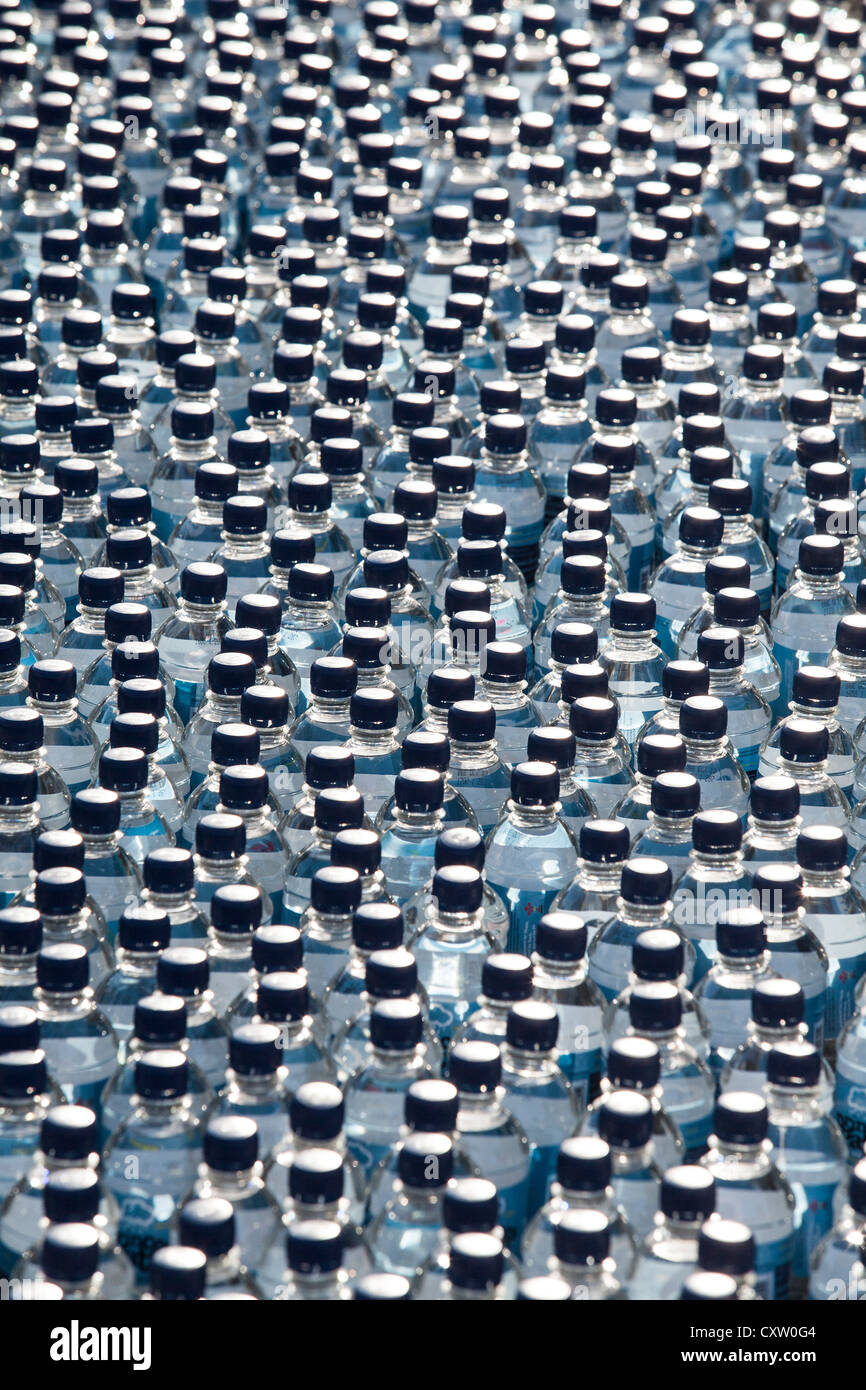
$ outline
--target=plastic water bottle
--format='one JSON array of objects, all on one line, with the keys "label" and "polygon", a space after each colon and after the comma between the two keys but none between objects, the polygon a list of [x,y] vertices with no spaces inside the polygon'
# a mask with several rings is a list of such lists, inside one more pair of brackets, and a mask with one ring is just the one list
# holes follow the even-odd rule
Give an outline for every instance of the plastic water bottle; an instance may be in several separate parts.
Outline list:
[{"label": "plastic water bottle", "polygon": [[700,1227],[713,1215],[715,1204],[715,1185],[712,1175],[696,1166],[686,1165],[667,1169],[661,1181],[659,1208],[654,1227],[645,1240],[637,1266],[627,1285],[629,1299],[637,1300],[675,1298],[684,1280],[697,1268]]},{"label": "plastic water bottle", "polygon": [[399,1132],[405,1094],[413,1081],[434,1075],[421,1042],[423,1019],[419,1005],[407,1000],[392,1000],[376,1005],[371,1016],[371,1039],[369,1059],[351,1078],[346,1090],[346,1132],[350,1151],[369,1176],[377,1163],[391,1147]]},{"label": "plastic water bottle", "polygon": [[866,906],[860,893],[852,884],[847,869],[848,848],[845,833],[836,827],[815,824],[804,828],[797,840],[796,856],[803,882],[805,924],[820,940],[828,955],[828,992],[825,1013],[825,1039],[830,1045],[855,1011],[858,986],[866,967],[862,959],[866,918]]},{"label": "plastic water bottle", "polygon": [[543,1203],[549,1181],[555,1171],[556,1155],[562,1134],[574,1130],[579,1116],[579,1105],[575,1093],[554,1059],[559,1025],[557,1012],[548,1005],[531,1001],[515,1004],[508,1015],[505,1043],[502,1052],[502,1077],[507,1106],[526,1133],[532,1147],[527,1210],[530,1215]]},{"label": "plastic water bottle", "polygon": [[836,1196],[846,1173],[847,1145],[835,1120],[824,1112],[821,1102],[821,1056],[814,1047],[804,1041],[776,1045],[769,1054],[766,1093],[770,1119],[768,1135],[773,1145],[775,1162],[790,1186],[795,1200],[792,1288],[805,1290],[808,1285],[810,1259],[819,1243],[832,1227]]},{"label": "plastic water bottle", "polygon": [[144,1053],[166,1049],[181,1052],[189,1061],[187,1086],[195,1113],[204,1118],[213,1103],[213,1089],[199,1066],[189,1058],[185,1002],[181,997],[155,992],[139,1000],[134,1007],[132,1031],[120,1051],[118,1063],[102,1092],[100,1118],[100,1133],[104,1141],[132,1111],[135,1094],[135,1065]]},{"label": "plastic water bottle", "polygon": [[758,908],[725,906],[716,922],[717,958],[696,987],[696,995],[709,1022],[711,1047],[710,1064],[716,1074],[720,1073],[732,1059],[751,1013],[751,996],[760,983],[776,977],[771,969],[765,924]]},{"label": "plastic water bottle", "polygon": [[851,1171],[845,1200],[830,1227],[811,1253],[808,1292],[810,1300],[821,1301],[850,1296],[852,1281],[856,1290],[859,1273],[859,1237],[866,1208],[866,1194],[863,1184],[866,1173],[861,1159]]},{"label": "plastic water bottle", "polygon": [[[135,1081],[136,1105],[111,1136],[105,1148],[105,1182],[119,1209],[119,1235],[121,1246],[136,1267],[138,1283],[144,1282],[154,1251],[170,1242],[170,1215],[195,1180],[200,1142],[200,1121],[187,1090],[188,1059],[180,1052],[165,1050],[143,1054],[136,1064]],[[144,1161],[160,1143],[171,1146],[176,1158],[171,1165],[158,1160]]]},{"label": "plastic water bottle", "polygon": [[681,998],[685,1038],[703,1060],[708,1058],[710,1030],[706,1015],[685,982],[686,946],[679,932],[667,928],[650,928],[639,935],[635,940],[627,986],[605,1006],[603,1018],[604,1049],[609,1053],[612,1046],[629,1033],[631,1025],[629,1009],[633,988],[646,983],[673,983],[677,988]]},{"label": "plastic water bottle", "polygon": [[[52,1177],[71,1169],[97,1172],[99,1165],[96,1119],[92,1111],[82,1106],[54,1105],[43,1117],[32,1165],[24,1171],[12,1187],[4,1204],[0,1226],[0,1253],[7,1278],[17,1263],[38,1241],[46,1188]],[[101,1179],[99,1207],[106,1229],[117,1229],[117,1207]]]},{"label": "plastic water bottle", "polygon": [[754,1093],[726,1092],[717,1100],[708,1152],[700,1161],[716,1181],[716,1210],[721,1217],[737,1222],[745,1220],[755,1239],[756,1290],[763,1296],[774,1298],[785,1297],[790,1282],[793,1256],[795,1199],[788,1183],[774,1162],[772,1151],[765,1141],[768,1135],[768,1110],[765,1101]]}]

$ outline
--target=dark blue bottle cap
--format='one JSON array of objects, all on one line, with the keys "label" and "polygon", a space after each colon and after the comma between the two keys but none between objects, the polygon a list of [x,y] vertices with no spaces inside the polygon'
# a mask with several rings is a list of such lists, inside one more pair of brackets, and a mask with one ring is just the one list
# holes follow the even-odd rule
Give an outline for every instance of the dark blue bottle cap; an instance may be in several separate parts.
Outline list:
[{"label": "dark blue bottle cap", "polygon": [[36,966],[37,985],[40,989],[54,993],[79,993],[88,987],[90,971],[90,963],[85,947],[71,942],[58,942],[54,944],[44,944],[37,955]]},{"label": "dark blue bottle cap", "polygon": [[142,1043],[156,1047],[170,1047],[181,1042],[186,1037],[186,1011],[183,999],[176,995],[156,993],[139,1000],[134,1006],[133,1035]]},{"label": "dark blue bottle cap", "polygon": [[20,706],[0,711],[0,750],[4,753],[19,753],[36,752],[42,747],[44,740],[44,721],[37,711],[26,706]]},{"label": "dark blue bottle cap", "polygon": [[497,1190],[495,1184],[483,1178],[466,1177],[451,1179],[442,1198],[442,1220],[444,1229],[454,1235],[466,1232],[490,1232],[499,1225],[499,1207]]},{"label": "dark blue bottle cap", "polygon": [[580,828],[579,849],[581,859],[588,863],[600,864],[624,862],[628,857],[630,845],[629,831],[625,825],[614,820],[593,819],[585,822]]},{"label": "dark blue bottle cap", "polygon": [[434,769],[419,766],[405,769],[396,776],[394,787],[396,805],[403,812],[418,814],[430,814],[440,809],[444,801],[444,780],[442,774]]},{"label": "dark blue bottle cap", "polygon": [[526,1000],[531,996],[533,970],[532,963],[527,956],[509,953],[493,952],[485,959],[482,968],[481,994],[488,999],[498,1002]]},{"label": "dark blue bottle cap", "polygon": [[225,884],[217,888],[211,900],[210,913],[212,926],[216,932],[242,937],[251,934],[261,924],[262,910],[262,896],[257,886],[250,884]]},{"label": "dark blue bottle cap", "polygon": [[[262,729],[271,730],[284,728],[289,721],[290,709],[287,692],[277,685],[265,684],[254,686],[245,691],[241,699],[241,718],[257,731]],[[225,763],[245,761],[245,759],[230,758]],[[258,755],[248,761],[258,762]]]},{"label": "dark blue bottle cap", "polygon": [[745,655],[744,638],[738,630],[730,627],[711,626],[699,634],[697,648],[698,659],[706,664],[710,672],[717,671],[732,671],[742,667]]},{"label": "dark blue bottle cap", "polygon": [[610,1148],[605,1141],[595,1136],[588,1135],[567,1139],[561,1144],[557,1155],[556,1170],[557,1180],[563,1189],[569,1192],[604,1192],[610,1182],[612,1168]]},{"label": "dark blue bottle cap", "polygon": [[224,602],[227,594],[227,574],[221,565],[209,562],[192,562],[182,572],[180,578],[180,595],[183,600],[196,605],[209,606]]},{"label": "dark blue bottle cap", "polygon": [[385,664],[389,651],[389,638],[381,626],[353,626],[345,630],[341,646],[343,656],[354,663],[359,671],[380,671]]},{"label": "dark blue bottle cap", "polygon": [[740,1287],[735,1279],[731,1279],[731,1275],[722,1275],[699,1269],[693,1275],[689,1275],[684,1281],[680,1299],[691,1302],[735,1302],[740,1295]]},{"label": "dark blue bottle cap", "polygon": [[395,692],[385,687],[367,687],[352,694],[350,702],[350,725],[359,729],[373,731],[382,731],[396,728],[399,714],[398,700]]},{"label": "dark blue bottle cap", "polygon": [[355,869],[363,878],[373,874],[381,867],[381,842],[379,834],[375,830],[357,829],[346,829],[338,832],[334,837],[331,846],[331,862],[334,866]]},{"label": "dark blue bottle cap", "polygon": [[121,814],[119,800],[115,790],[101,786],[94,788],[84,789],[73,796],[70,809],[70,818],[73,828],[83,835],[101,836],[115,833],[119,827]]},{"label": "dark blue bottle cap", "polygon": [[[527,422],[522,414],[499,413],[488,417],[484,429],[484,447],[493,454],[509,456],[519,454],[526,448],[527,434]],[[543,353],[542,360],[537,370],[543,368]],[[531,367],[524,370],[533,370]]]},{"label": "dark blue bottle cap", "polygon": [[464,508],[462,523],[462,534],[465,539],[493,539],[500,541],[504,538],[506,527],[506,515],[504,510],[499,504],[477,501]]},{"label": "dark blue bottle cap", "polygon": [[310,684],[312,694],[317,697],[335,700],[346,700],[357,690],[358,671],[354,662],[343,656],[318,657],[312,664],[310,672]]},{"label": "dark blue bottle cap", "polygon": [[562,1263],[575,1266],[597,1266],[608,1257],[610,1246],[610,1225],[608,1216],[599,1210],[565,1210],[559,1217],[553,1227],[554,1251],[557,1260]]},{"label": "dark blue bottle cap", "polygon": [[315,824],[317,828],[335,833],[345,829],[357,829],[362,825],[364,813],[363,797],[352,787],[326,786],[319,791],[315,798],[314,811]]},{"label": "dark blue bottle cap", "polygon": [[3,761],[0,765],[0,805],[24,807],[36,803],[38,795],[38,782],[36,770],[27,764]]},{"label": "dark blue bottle cap", "polygon": [[440,773],[446,772],[450,763],[450,745],[446,735],[419,729],[406,736],[401,749],[402,762],[404,770],[416,768],[433,770]]},{"label": "dark blue bottle cap", "polygon": [[219,788],[220,807],[229,813],[237,812],[241,813],[264,807],[267,803],[269,791],[269,779],[266,770],[258,765],[239,764],[225,768],[220,775]]},{"label": "dark blue bottle cap", "polygon": [[798,559],[798,568],[805,575],[825,577],[842,573],[844,566],[844,548],[841,540],[831,535],[811,535],[803,538],[800,543]]},{"label": "dark blue bottle cap", "polygon": [[681,772],[685,770],[687,754],[682,738],[672,735],[659,735],[647,735],[639,744],[637,758],[637,771],[643,775],[652,778],[668,772]]},{"label": "dark blue bottle cap", "polygon": [[342,1132],[344,1112],[343,1094],[338,1087],[327,1082],[307,1082],[299,1087],[290,1100],[290,1128],[296,1137],[312,1143],[326,1142],[336,1138]]},{"label": "dark blue bottle cap", "polygon": [[[242,1025],[231,1034],[228,1043],[229,1067],[243,1077],[262,1077],[274,1075],[282,1062],[281,1029],[273,1022],[265,1021]],[[308,990],[305,974],[301,974],[290,978],[297,981],[298,987],[295,991],[288,990],[283,1001],[287,1006],[287,1011],[281,1013],[280,1021],[303,1017],[303,1012],[295,1013],[292,1005],[305,1003]],[[282,995],[278,981],[288,978],[280,972],[262,977],[259,988],[258,1004],[263,991],[265,1003],[276,1002]],[[259,1016],[265,1017],[259,1006]]]},{"label": "dark blue bottle cap", "polygon": [[678,987],[672,983],[656,981],[636,984],[632,989],[629,1001],[629,1015],[631,1026],[640,1033],[668,1033],[679,1027],[682,1020],[682,1000]]},{"label": "dark blue bottle cap", "polygon": [[799,1089],[813,1088],[818,1086],[821,1076],[821,1053],[811,1044],[804,1041],[792,1041],[777,1044],[771,1048],[767,1060],[767,1080],[770,1085]]},{"label": "dark blue bottle cap", "polygon": [[641,932],[635,940],[632,955],[632,969],[639,979],[645,982],[668,982],[677,979],[684,969],[684,942],[678,932],[667,928],[656,928]]},{"label": "dark blue bottle cap", "polygon": [[477,831],[469,827],[454,827],[444,830],[437,838],[434,853],[435,869],[442,869],[455,865],[462,865],[480,872],[484,869],[485,849],[483,839]]},{"label": "dark blue bottle cap", "polygon": [[207,679],[209,691],[213,694],[240,698],[245,690],[252,686],[256,679],[256,666],[252,657],[241,651],[226,651],[219,653],[210,660],[207,670]]},{"label": "dark blue bottle cap", "polygon": [[553,764],[545,762],[522,762],[512,769],[511,778],[511,798],[518,805],[525,807],[543,808],[553,806],[559,799],[559,772]]},{"label": "dark blue bottle cap", "polygon": [[228,1254],[235,1244],[235,1219],[232,1204],[223,1197],[189,1199],[180,1210],[178,1220],[178,1239],[182,1245],[198,1249],[210,1260],[218,1260]]},{"label": "dark blue bottle cap", "polygon": [[125,908],[120,918],[118,929],[118,945],[124,950],[135,953],[153,954],[162,951],[170,944],[170,921],[168,915],[160,909],[144,904]]},{"label": "dark blue bottle cap", "polygon": [[46,1230],[41,1249],[41,1273],[45,1280],[58,1282],[62,1285],[84,1284],[97,1274],[101,1250],[99,1233],[94,1226],[83,1222],[63,1221],[49,1226]]},{"label": "dark blue bottle cap", "polygon": [[576,663],[586,664],[594,663],[598,650],[598,636],[594,628],[587,624],[575,622],[567,622],[556,625],[551,636],[551,658],[564,666]]},{"label": "dark blue bottle cap", "polygon": [[305,766],[305,779],[308,786],[315,790],[321,790],[328,787],[351,788],[355,770],[354,757],[349,751],[337,745],[320,745],[310,750],[307,756]]},{"label": "dark blue bottle cap", "polygon": [[836,630],[836,649],[841,654],[860,658],[866,651],[866,614],[858,612],[852,615],[847,615],[839,620]]},{"label": "dark blue bottle cap", "polygon": [[672,889],[672,880],[670,868],[662,860],[648,856],[640,856],[628,860],[623,867],[621,881],[621,895],[627,903],[642,906],[658,906],[664,903],[670,898]]},{"label": "dark blue bottle cap", "polygon": [[651,1141],[653,1120],[652,1108],[648,1099],[634,1090],[616,1090],[603,1097],[599,1112],[598,1128],[600,1137],[610,1145],[611,1150],[636,1150],[644,1147]]},{"label": "dark blue bottle cap", "polygon": [[707,1170],[697,1165],[678,1165],[667,1170],[663,1175],[660,1192],[660,1209],[670,1220],[693,1223],[702,1222],[714,1213],[716,1201],[715,1180]]},{"label": "dark blue bottle cap", "polygon": [[446,1134],[434,1133],[407,1135],[398,1152],[398,1171],[400,1180],[406,1188],[431,1192],[443,1189],[452,1177],[454,1168],[454,1154],[452,1141]]},{"label": "dark blue bottle cap", "polygon": [[42,832],[38,837],[34,846],[33,857],[33,868],[36,873],[57,867],[68,867],[81,870],[84,864],[84,841],[76,830],[68,829]]},{"label": "dark blue bottle cap", "polygon": [[866,1212],[866,1161],[860,1160],[850,1174],[849,1187],[849,1204],[859,1216]]},{"label": "dark blue bottle cap", "polygon": [[798,836],[796,848],[797,863],[801,869],[814,872],[833,873],[841,871],[847,864],[848,840],[844,831],[837,827],[823,825],[805,826]]},{"label": "dark blue bottle cap", "polygon": [[433,877],[432,893],[438,904],[439,912],[447,914],[462,914],[478,912],[483,900],[483,880],[479,871],[466,863],[451,863],[437,869]]},{"label": "dark blue bottle cap", "polygon": [[40,1027],[37,1014],[32,1008],[16,1004],[7,1004],[0,1007],[0,1054],[28,1052],[38,1050],[40,1041]]},{"label": "dark blue bottle cap", "polygon": [[767,1136],[768,1124],[768,1112],[765,1100],[758,1093],[730,1091],[722,1094],[716,1102],[712,1129],[720,1142],[747,1147],[761,1144]]},{"label": "dark blue bottle cap", "polygon": [[86,902],[86,884],[81,870],[73,867],[59,866],[39,871],[34,881],[34,900],[37,911],[44,917],[64,917],[74,915],[82,911]]},{"label": "dark blue bottle cap", "polygon": [[743,831],[741,818],[736,812],[720,809],[697,813],[692,824],[692,841],[694,849],[700,853],[721,856],[737,853],[741,848]]},{"label": "dark blue bottle cap", "polygon": [[253,934],[251,946],[253,967],[261,974],[283,970],[292,972],[301,969],[303,958],[303,942],[299,931],[292,927],[267,925],[256,929]]},{"label": "dark blue bottle cap", "polygon": [[[569,710],[569,726],[576,739],[594,742],[602,742],[615,737],[618,723],[618,711],[614,700],[600,696],[581,696],[572,701]],[[572,677],[569,677],[569,690],[573,688]]]},{"label": "dark blue bottle cap", "polygon": [[693,775],[683,772],[661,773],[654,781],[651,788],[651,808],[654,814],[665,817],[676,818],[692,817],[700,808],[700,785]]},{"label": "dark blue bottle cap", "polygon": [[[462,580],[451,581],[446,592],[446,611],[450,615],[461,609],[489,610],[491,600],[488,586],[480,582],[501,574],[503,563],[502,551],[498,542],[492,540],[464,541],[458,542],[457,555],[458,569]],[[471,590],[465,587],[464,581],[473,583]]]},{"label": "dark blue bottle cap", "polygon": [[259,1152],[259,1137],[257,1125],[252,1118],[242,1115],[214,1116],[209,1120],[202,1141],[203,1158],[208,1167],[217,1171],[236,1174],[251,1169],[258,1160]]},{"label": "dark blue bottle cap", "polygon": [[754,1237],[748,1227],[741,1223],[714,1216],[705,1222],[700,1231],[698,1243],[698,1259],[701,1270],[736,1278],[746,1276],[754,1270],[756,1254]]},{"label": "dark blue bottle cap", "polygon": [[412,1000],[403,998],[383,1000],[375,1004],[370,1015],[370,1034],[372,1045],[379,1050],[391,1052],[411,1051],[421,1042],[423,1030],[423,1018],[419,1005]]},{"label": "dark blue bottle cap", "polygon": [[148,755],[154,755],[158,748],[160,732],[158,721],[152,714],[140,713],[119,713],[112,721],[109,732],[111,749],[138,749]]},{"label": "dark blue bottle cap", "polygon": [[450,1283],[457,1288],[478,1292],[495,1289],[501,1282],[504,1268],[504,1253],[502,1243],[496,1236],[482,1232],[457,1234],[453,1239],[450,1246],[448,1275]]},{"label": "dark blue bottle cap", "polygon": [[574,766],[576,755],[576,739],[570,731],[554,725],[530,731],[527,746],[527,756],[529,761],[553,764],[558,770],[567,770]]},{"label": "dark blue bottle cap", "polygon": [[449,1073],[452,1081],[460,1092],[479,1095],[493,1093],[501,1082],[501,1059],[498,1048],[494,1044],[482,1042],[463,1042],[454,1046],[449,1055]]},{"label": "dark blue bottle cap", "polygon": [[[214,413],[210,406],[197,400],[181,401],[171,409],[171,433],[174,438],[186,442],[198,442],[207,440],[214,433]],[[186,381],[188,374],[183,371],[179,362],[176,374],[179,379]],[[194,389],[188,385],[186,389]]]},{"label": "dark blue bottle cap", "polygon": [[35,513],[37,508],[41,508],[42,523],[44,527],[55,527],[62,519],[63,501],[59,488],[43,481],[35,480],[24,484],[20,491],[19,500],[23,507],[30,510],[31,514]]},{"label": "dark blue bottle cap", "polygon": [[359,951],[370,952],[393,951],[402,944],[404,932],[404,924],[401,910],[394,904],[382,902],[372,902],[360,905],[353,914],[352,933],[353,943]]},{"label": "dark blue bottle cap", "polygon": [[289,594],[293,601],[320,603],[326,603],[331,600],[334,588],[334,572],[321,564],[295,563],[289,573]]},{"label": "dark blue bottle cap", "polygon": [[527,650],[517,642],[493,640],[486,643],[482,655],[482,673],[485,681],[501,684],[513,684],[525,680],[527,667]]},{"label": "dark blue bottle cap", "polygon": [[825,724],[806,718],[792,718],[781,724],[779,751],[781,758],[788,762],[814,765],[826,761],[829,755],[829,732]]},{"label": "dark blue bottle cap", "polygon": [[661,1061],[658,1047],[650,1038],[629,1035],[616,1039],[611,1045],[608,1057],[608,1079],[612,1087],[636,1091],[652,1091],[659,1083],[661,1075]]},{"label": "dark blue bottle cap", "polygon": [[679,712],[678,721],[681,738],[702,741],[714,741],[722,738],[726,735],[728,722],[728,711],[723,701],[714,696],[706,695],[695,695],[683,700]]},{"label": "dark blue bottle cap", "polygon": [[352,1298],[357,1301],[409,1301],[412,1296],[412,1286],[409,1280],[402,1275],[386,1273],[371,1273],[357,1277],[352,1286]]},{"label": "dark blue bottle cap", "polygon": [[654,630],[656,618],[656,607],[654,599],[649,595],[634,593],[615,594],[611,602],[610,615],[611,629],[618,632],[651,634]]},{"label": "dark blue bottle cap", "polygon": [[144,887],[154,894],[173,896],[191,892],[194,886],[194,868],[192,854],[188,850],[177,847],[162,847],[148,853],[145,857],[143,868]]},{"label": "dark blue bottle cap", "polygon": [[805,997],[802,987],[795,981],[783,978],[761,981],[755,987],[752,997],[752,1018],[758,1026],[776,1029],[788,1029],[797,1027],[805,1019]]},{"label": "dark blue bottle cap", "polygon": [[[402,392],[395,396],[393,404],[393,423],[399,429],[413,432],[418,429],[432,427],[435,411],[435,404],[430,394],[422,392]],[[450,452],[450,446],[443,451]]]},{"label": "dark blue bottle cap", "polygon": [[361,878],[357,871],[351,868],[336,866],[325,866],[315,871],[310,883],[310,903],[313,910],[324,915],[344,916],[353,913],[360,905],[362,890]]},{"label": "dark blue bottle cap", "polygon": [[565,911],[553,911],[547,913],[539,920],[536,930],[536,953],[541,960],[563,963],[577,963],[584,958],[586,950],[586,927],[582,919],[577,913]]},{"label": "dark blue bottle cap", "polygon": [[365,585],[383,589],[390,594],[398,593],[404,589],[409,581],[409,562],[405,552],[394,550],[371,550],[363,558],[363,573]]},{"label": "dark blue bottle cap", "polygon": [[343,1245],[343,1229],[336,1221],[322,1220],[294,1221],[289,1228],[287,1237],[288,1265],[293,1273],[307,1276],[334,1273],[341,1268]]},{"label": "dark blue bottle cap", "polygon": [[548,1005],[534,1000],[525,1000],[515,1004],[509,1011],[506,1024],[506,1040],[509,1046],[521,1051],[534,1052],[549,1052],[555,1048],[559,1031],[559,1017],[555,1009]]},{"label": "dark blue bottle cap", "polygon": [[186,999],[196,997],[208,990],[210,972],[208,956],[205,951],[196,947],[175,946],[167,949],[160,955],[157,965],[157,982],[159,990],[165,994],[174,994]]},{"label": "dark blue bottle cap", "polygon": [[365,970],[365,990],[371,1000],[410,999],[418,993],[418,972],[415,957],[407,950],[400,946],[387,949],[378,949],[372,952],[367,960]]},{"label": "dark blue bottle cap", "polygon": [[729,958],[757,959],[767,947],[766,926],[760,909],[754,906],[744,907],[735,907],[728,904],[724,906],[716,926],[716,939],[720,955]]},{"label": "dark blue bottle cap", "polygon": [[[80,575],[78,586],[79,601],[84,606],[100,609],[107,609],[113,604],[122,602],[124,594],[124,577],[118,569],[108,567],[86,568]],[[33,588],[32,584],[21,587]]]},{"label": "dark blue bottle cap", "polygon": [[392,512],[379,512],[367,517],[364,522],[363,539],[365,550],[369,552],[382,551],[404,551],[408,538],[408,523],[405,517]]},{"label": "dark blue bottle cap", "polygon": [[291,1162],[288,1175],[288,1189],[290,1198],[307,1207],[332,1205],[342,1199],[345,1183],[344,1162],[342,1156],[333,1148],[316,1148],[299,1151]]},{"label": "dark blue bottle cap", "polygon": [[757,778],[752,786],[750,794],[750,813],[755,820],[773,822],[787,822],[796,818],[800,809],[800,794],[798,784],[790,777],[777,775]]},{"label": "dark blue bottle cap", "polygon": [[709,506],[691,506],[684,509],[680,516],[679,527],[679,540],[683,545],[701,549],[715,549],[721,545],[724,527],[723,517],[720,512]]}]

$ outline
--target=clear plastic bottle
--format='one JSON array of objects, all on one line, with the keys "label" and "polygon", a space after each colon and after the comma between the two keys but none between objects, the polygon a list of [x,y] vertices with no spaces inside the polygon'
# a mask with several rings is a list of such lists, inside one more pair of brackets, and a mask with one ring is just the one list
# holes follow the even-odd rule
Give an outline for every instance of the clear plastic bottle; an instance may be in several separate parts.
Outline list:
[{"label": "clear plastic bottle", "polygon": [[[187,1057],[180,1051],[162,1050],[143,1054],[136,1064],[135,1093],[137,1103],[111,1136],[105,1148],[105,1182],[120,1210],[119,1227],[120,1243],[137,1269],[137,1282],[144,1282],[154,1251],[170,1242],[169,1216],[195,1180],[200,1141],[200,1119],[187,1089],[188,1067]],[[169,1164],[159,1157],[160,1151],[171,1149],[175,1160]],[[150,1164],[143,1161],[147,1155],[154,1159]],[[138,1159],[131,1167],[129,1157]]]},{"label": "clear plastic bottle", "polygon": [[774,1161],[788,1183],[794,1196],[795,1206],[791,1288],[794,1293],[807,1291],[811,1258],[820,1241],[832,1228],[837,1198],[846,1175],[848,1147],[835,1120],[825,1112],[821,1102],[821,1055],[813,1046],[804,1042],[789,1042],[776,1045],[769,1053],[766,1094],[769,1119],[768,1137],[773,1145]]},{"label": "clear plastic bottle", "polygon": [[784,1299],[789,1289],[793,1254],[795,1199],[787,1182],[773,1161],[773,1150],[768,1141],[768,1109],[763,1098],[751,1092],[724,1092],[717,1101],[708,1152],[700,1161],[716,1181],[716,1208],[719,1216],[734,1222],[747,1222],[755,1241],[755,1290],[761,1296]]},{"label": "clear plastic bottle", "polygon": [[399,1133],[405,1094],[414,1081],[434,1075],[422,1044],[423,1017],[418,1005],[408,1000],[392,1000],[377,1004],[371,1015],[371,1042],[368,1060],[350,1079],[346,1088],[346,1134],[350,1151],[369,1176],[379,1161],[391,1148]]},{"label": "clear plastic bottle", "polygon": [[713,1215],[715,1204],[715,1186],[713,1177],[706,1171],[690,1164],[668,1169],[663,1176],[660,1189],[659,1208],[653,1229],[645,1239],[635,1271],[626,1284],[629,1300],[655,1300],[676,1298],[684,1279],[697,1269],[700,1226]]},{"label": "clear plastic bottle", "polygon": [[580,1112],[577,1097],[554,1059],[559,1028],[557,1011],[549,1005],[530,1000],[513,1006],[508,1016],[505,1043],[502,1049],[502,1078],[507,1106],[526,1133],[532,1147],[527,1206],[527,1215],[532,1215],[544,1202],[549,1181],[556,1171],[556,1157],[563,1133],[567,1137],[576,1127]]},{"label": "clear plastic bottle", "polygon": [[770,863],[757,868],[753,879],[756,906],[762,911],[767,928],[767,939],[771,955],[770,965],[783,977],[796,979],[802,986],[806,1000],[806,1018],[809,1040],[823,1047],[829,964],[826,950],[811,929],[806,926],[803,904],[803,880],[798,868],[792,863]]},{"label": "clear plastic bottle", "polygon": [[86,948],[78,943],[57,941],[42,946],[36,960],[36,988],[34,996],[41,1041],[50,1071],[57,1077],[65,1100],[71,1104],[89,1105],[98,1117],[103,1087],[114,1069],[118,1042],[108,1021],[94,1002],[93,992],[89,987],[89,961]]},{"label": "clear plastic bottle", "polygon": [[831,1227],[813,1250],[810,1259],[808,1296],[811,1301],[826,1301],[850,1297],[852,1281],[856,1292],[859,1276],[863,1221],[866,1214],[866,1169],[861,1159],[850,1172],[845,1202],[839,1202]]}]

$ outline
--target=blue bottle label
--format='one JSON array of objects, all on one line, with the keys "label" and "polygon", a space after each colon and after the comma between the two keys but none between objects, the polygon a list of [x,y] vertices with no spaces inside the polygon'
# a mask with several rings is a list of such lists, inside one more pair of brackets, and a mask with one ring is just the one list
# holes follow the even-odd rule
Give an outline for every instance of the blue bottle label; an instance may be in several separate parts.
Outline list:
[{"label": "blue bottle label", "polygon": [[511,888],[500,886],[499,890],[510,911],[510,924],[507,949],[512,952],[529,955],[535,950],[535,937],[537,920],[548,911],[558,889],[538,890]]},{"label": "blue bottle label", "polygon": [[851,1161],[856,1163],[862,1155],[864,1142],[866,1142],[866,1084],[861,1080],[856,1080],[845,1074],[844,1064],[841,1058],[837,1061],[837,1070],[834,1097],[834,1113],[848,1144]]},{"label": "blue bottle label", "polygon": [[837,1182],[804,1185],[791,1182],[796,1202],[793,1271],[794,1276],[801,1279],[808,1278],[810,1257],[820,1241],[832,1227],[834,1200],[841,1179],[844,1175],[840,1167]]}]

